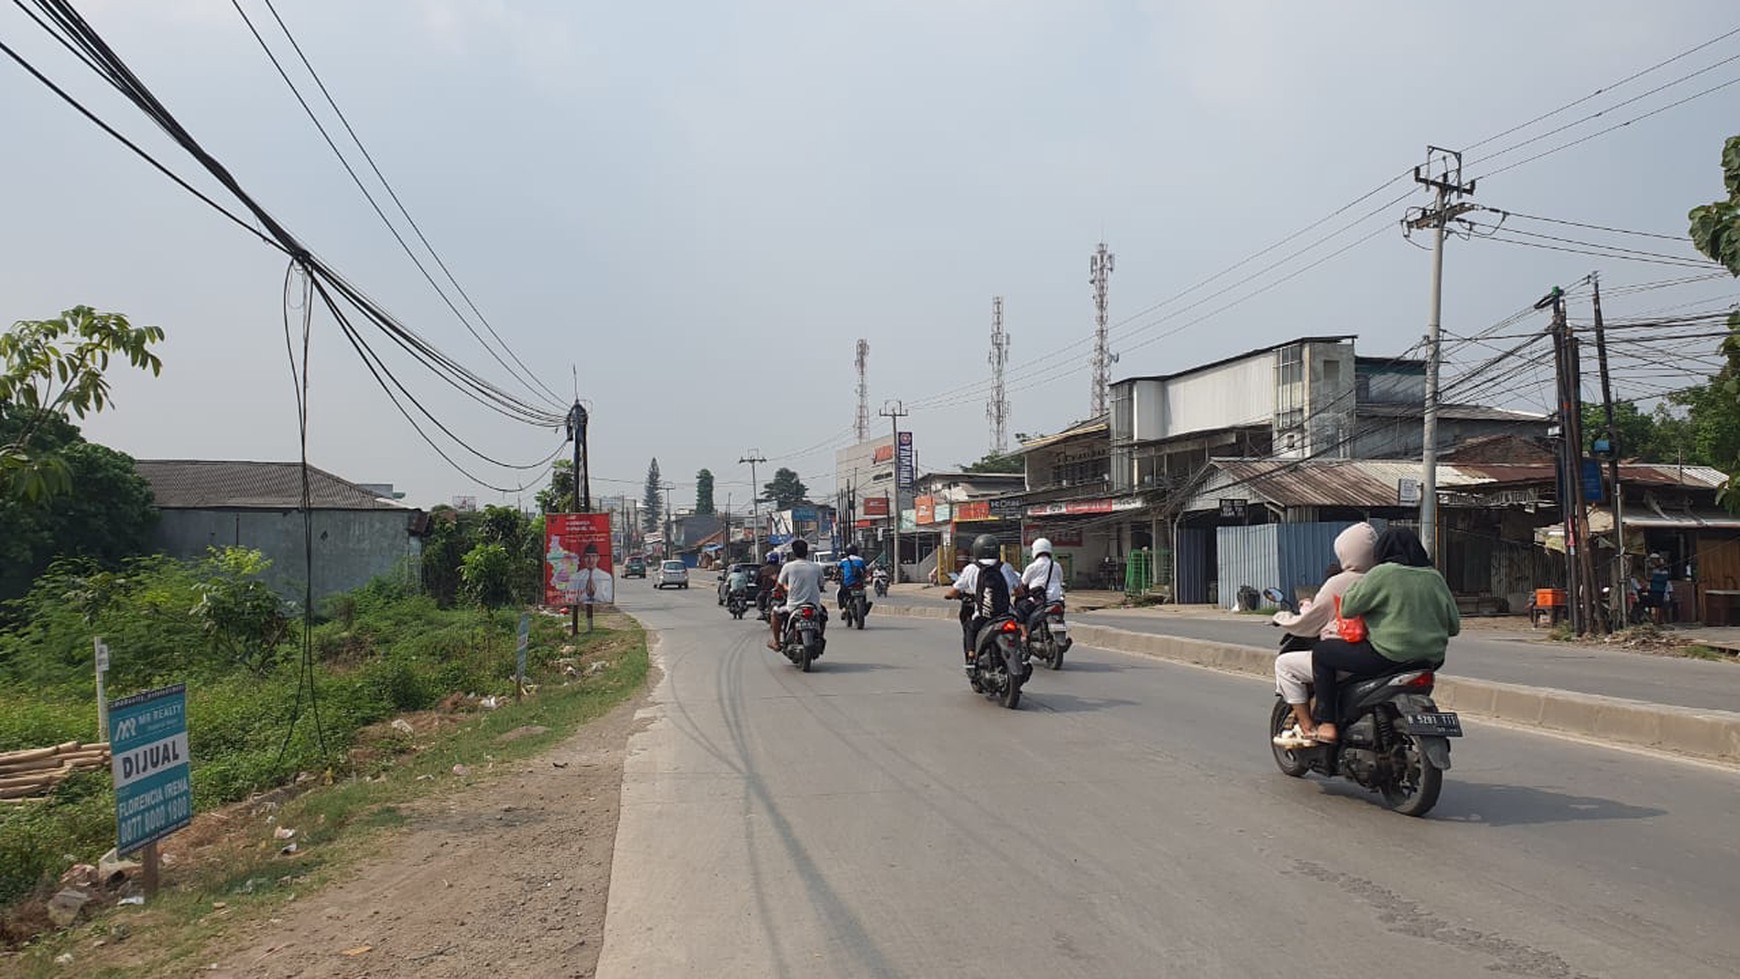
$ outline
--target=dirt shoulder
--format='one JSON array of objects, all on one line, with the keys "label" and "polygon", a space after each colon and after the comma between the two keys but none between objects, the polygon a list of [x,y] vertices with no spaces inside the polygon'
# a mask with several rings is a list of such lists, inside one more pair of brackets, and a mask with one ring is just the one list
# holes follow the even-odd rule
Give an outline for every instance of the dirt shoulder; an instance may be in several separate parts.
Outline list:
[{"label": "dirt shoulder", "polygon": [[224,977],[591,976],[601,946],[618,813],[624,749],[646,695],[644,691],[588,724],[554,749],[459,791],[405,807],[406,826],[380,837],[379,853],[352,866],[339,881],[288,904],[278,917],[245,926],[215,942],[202,975]]}]

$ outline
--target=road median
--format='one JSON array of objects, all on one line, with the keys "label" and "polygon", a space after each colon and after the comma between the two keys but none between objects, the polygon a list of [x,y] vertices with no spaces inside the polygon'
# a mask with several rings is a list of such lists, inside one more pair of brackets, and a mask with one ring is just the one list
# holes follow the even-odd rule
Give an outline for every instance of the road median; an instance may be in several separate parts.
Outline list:
[{"label": "road median", "polygon": [[[1740,713],[1689,708],[1561,690],[1440,675],[1434,695],[1441,706],[1472,715],[1608,742],[1628,744],[1729,763],[1740,763]],[[1070,632],[1081,645],[1211,668],[1222,672],[1271,677],[1275,652],[1261,648],[1101,626],[1073,624]],[[903,606],[883,602],[877,611],[895,616],[953,621],[958,614],[950,607]]]}]

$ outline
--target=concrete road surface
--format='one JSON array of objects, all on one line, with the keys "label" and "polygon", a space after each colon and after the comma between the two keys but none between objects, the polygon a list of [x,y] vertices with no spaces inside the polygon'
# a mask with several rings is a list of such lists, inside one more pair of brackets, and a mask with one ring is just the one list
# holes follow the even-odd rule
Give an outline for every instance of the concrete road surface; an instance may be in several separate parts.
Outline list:
[{"label": "concrete road surface", "polygon": [[807,676],[767,649],[761,623],[731,621],[707,593],[626,589],[621,604],[657,632],[664,677],[629,748],[600,976],[1237,977],[1366,974],[1429,977],[1730,977],[1740,973],[1740,779],[1734,771],[1470,723],[1437,811],[1423,821],[1387,813],[1355,785],[1281,776],[1270,758],[1265,729],[1272,693],[1263,681],[1078,647],[1062,673],[1037,673],[1020,711],[1007,711],[971,694],[961,673],[953,624],[873,615],[865,632],[831,628],[828,652]]},{"label": "concrete road surface", "polygon": [[[1448,675],[1557,689],[1701,709],[1740,711],[1740,669],[1729,663],[1656,656],[1620,649],[1604,649],[1587,645],[1506,637],[1471,629],[1452,641],[1444,672]],[[1072,621],[1130,630],[1273,649],[1279,634],[1265,616],[1230,614],[1212,617],[1170,615],[1160,610],[1109,610],[1072,615]],[[913,595],[893,595],[881,600],[906,605],[949,606],[941,600],[940,588]]]}]

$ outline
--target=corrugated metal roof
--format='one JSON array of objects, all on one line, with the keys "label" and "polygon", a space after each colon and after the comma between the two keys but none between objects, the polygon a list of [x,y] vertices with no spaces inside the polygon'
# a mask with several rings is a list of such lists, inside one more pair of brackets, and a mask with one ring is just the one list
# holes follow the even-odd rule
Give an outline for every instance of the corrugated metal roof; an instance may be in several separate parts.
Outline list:
[{"label": "corrugated metal roof", "polygon": [[[1547,421],[1548,415],[1525,411],[1479,405],[1446,403],[1439,406],[1439,416],[1447,419],[1481,421]],[[1388,417],[1422,418],[1423,406],[1416,404],[1360,403],[1357,409],[1360,414]]]},{"label": "corrugated metal roof", "polygon": [[[1187,509],[1200,509],[1223,496],[1238,495],[1257,496],[1282,506],[1350,507],[1363,509],[1399,506],[1398,483],[1403,478],[1419,479],[1421,464],[1403,460],[1311,460],[1307,461],[1214,459],[1216,470]],[[1445,489],[1483,482],[1487,479],[1455,465],[1439,464],[1438,485]]]},{"label": "corrugated metal roof", "polygon": [[[202,460],[136,460],[136,470],[151,486],[156,506],[163,509],[298,509],[301,505],[301,476],[300,463]],[[313,508],[328,510],[412,510],[417,509],[379,495],[310,465],[309,469],[310,495]]]},{"label": "corrugated metal roof", "polygon": [[1021,443],[1019,447],[1011,453],[1016,455],[1063,441],[1100,432],[1109,431],[1109,415],[1104,415],[1078,424],[1055,434],[1037,437]]}]

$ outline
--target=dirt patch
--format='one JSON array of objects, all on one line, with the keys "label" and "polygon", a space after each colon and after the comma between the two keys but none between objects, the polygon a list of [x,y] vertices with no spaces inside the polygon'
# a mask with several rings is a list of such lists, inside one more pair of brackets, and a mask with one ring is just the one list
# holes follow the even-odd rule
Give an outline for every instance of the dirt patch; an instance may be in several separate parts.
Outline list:
[{"label": "dirt patch", "polygon": [[546,733],[549,729],[540,725],[524,725],[504,733],[494,739],[497,744],[506,744],[527,737],[532,737]]},{"label": "dirt patch", "polygon": [[340,882],[297,900],[278,918],[252,924],[219,939],[202,974],[219,977],[591,976],[601,945],[619,803],[624,749],[644,693],[581,728],[575,736],[542,756],[513,764],[515,770],[457,793],[405,807],[409,825],[383,842],[381,855],[357,864]]}]

